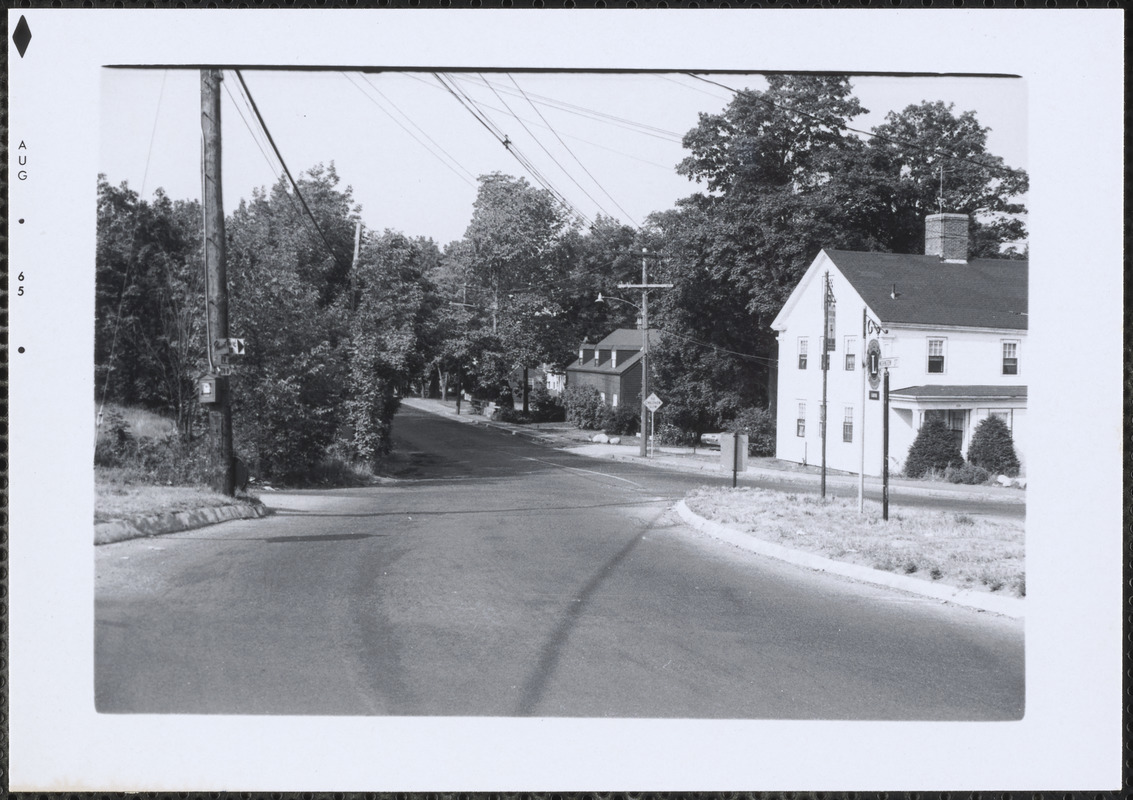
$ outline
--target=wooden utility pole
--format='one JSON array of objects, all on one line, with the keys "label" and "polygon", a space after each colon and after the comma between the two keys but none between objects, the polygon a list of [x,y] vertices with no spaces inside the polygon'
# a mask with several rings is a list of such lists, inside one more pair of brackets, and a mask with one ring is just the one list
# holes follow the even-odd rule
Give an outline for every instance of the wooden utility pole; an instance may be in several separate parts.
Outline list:
[{"label": "wooden utility pole", "polygon": [[643,458],[648,457],[648,441],[650,437],[648,429],[649,417],[649,410],[646,404],[649,394],[649,331],[647,302],[648,290],[652,288],[672,288],[674,284],[649,284],[647,277],[647,248],[642,247],[642,277],[641,284],[618,284],[618,288],[640,288],[642,292],[642,335],[643,339],[641,364],[642,372],[640,426],[641,436],[641,442],[639,456]]},{"label": "wooden utility pole", "polygon": [[[206,69],[201,71],[201,120],[203,139],[202,162],[202,203],[204,211],[204,247],[206,282],[207,323],[206,327],[209,371],[213,375],[219,374],[217,341],[225,342],[228,337],[228,303],[224,217],[221,182],[221,159],[220,70]],[[219,375],[216,380],[216,402],[210,406],[209,415],[213,462],[214,489],[228,496],[235,495],[235,473],[233,460],[231,408],[228,375]]]}]

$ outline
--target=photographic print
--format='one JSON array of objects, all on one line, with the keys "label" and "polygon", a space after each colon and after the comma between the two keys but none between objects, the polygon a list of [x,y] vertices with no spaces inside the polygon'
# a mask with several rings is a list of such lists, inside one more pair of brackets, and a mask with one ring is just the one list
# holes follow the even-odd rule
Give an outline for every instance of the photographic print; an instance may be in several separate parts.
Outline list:
[{"label": "photographic print", "polygon": [[[1060,363],[1050,299],[1069,291],[1050,265],[1067,234],[1033,177],[1051,168],[1034,122],[1052,90],[1032,62],[868,62],[848,57],[724,59],[693,43],[680,59],[645,46],[634,60],[604,56],[588,23],[627,16],[436,15],[438,41],[413,47],[400,39],[424,14],[350,14],[389,49],[373,50],[360,33],[281,59],[295,18],[341,34],[342,22],[312,14],[197,15],[189,28],[224,18],[228,34],[203,48],[184,41],[164,52],[146,39],[188,14],[88,15],[129,32],[137,48],[94,50],[79,61],[86,135],[66,178],[83,232],[66,258],[75,275],[67,345],[41,340],[67,349],[53,370],[70,379],[66,419],[50,436],[84,435],[62,451],[75,491],[67,497],[67,556],[85,576],[68,591],[66,628],[83,657],[69,667],[85,725],[138,737],[154,758],[128,768],[116,758],[87,775],[96,786],[242,788],[1027,788],[1018,755],[1041,739],[1052,710],[1050,651],[1068,603],[1050,569],[1057,520],[1072,500],[1034,493],[1052,474],[1051,377]],[[939,753],[921,758],[914,782],[887,756],[839,769],[828,750],[913,740],[928,752],[959,731],[963,743],[1005,756],[958,772]],[[25,171],[12,188],[13,236],[51,229],[16,202],[33,183],[48,142],[12,127],[9,151]],[[72,15],[25,15],[16,57],[58,51]],[[47,283],[13,242],[14,301]],[[169,761],[186,736],[213,754],[191,779]],[[536,58],[538,35],[554,19],[570,22],[553,58]],[[468,30],[499,37],[501,22],[523,39],[513,51],[491,50]],[[1100,505],[1092,535],[1112,544],[1115,506]],[[277,43],[237,35],[260,23],[282,32]],[[720,34],[719,17],[695,14],[700,34]],[[44,519],[13,512],[13,537]],[[437,775],[434,747],[462,755]],[[959,31],[992,15],[945,16]],[[262,779],[266,763],[288,763],[287,777]],[[676,17],[638,17],[672,30]],[[13,443],[13,501],[21,450]]]}]

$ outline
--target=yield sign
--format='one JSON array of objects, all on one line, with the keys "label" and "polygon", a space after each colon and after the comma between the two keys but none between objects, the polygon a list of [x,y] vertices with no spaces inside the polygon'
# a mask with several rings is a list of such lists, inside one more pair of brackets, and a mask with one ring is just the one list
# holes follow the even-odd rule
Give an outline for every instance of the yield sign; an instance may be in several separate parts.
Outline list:
[{"label": "yield sign", "polygon": [[663,401],[654,393],[651,393],[644,403],[650,412],[655,412],[663,405]]}]

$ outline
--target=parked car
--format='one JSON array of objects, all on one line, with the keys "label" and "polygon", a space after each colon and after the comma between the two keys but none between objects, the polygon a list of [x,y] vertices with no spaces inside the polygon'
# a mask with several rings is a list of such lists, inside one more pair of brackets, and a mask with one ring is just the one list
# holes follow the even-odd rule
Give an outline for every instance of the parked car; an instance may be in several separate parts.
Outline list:
[{"label": "parked car", "polygon": [[714,447],[720,447],[720,439],[721,433],[705,433],[701,435],[700,440],[703,445]]}]

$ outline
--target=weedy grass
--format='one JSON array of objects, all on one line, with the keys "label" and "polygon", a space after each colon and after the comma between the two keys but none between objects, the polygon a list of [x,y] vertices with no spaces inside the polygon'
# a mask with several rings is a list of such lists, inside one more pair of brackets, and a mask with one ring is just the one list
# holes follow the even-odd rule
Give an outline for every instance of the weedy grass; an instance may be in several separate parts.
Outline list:
[{"label": "weedy grass", "polygon": [[257,501],[247,496],[231,498],[202,486],[165,486],[140,483],[112,468],[103,468],[96,471],[94,521],[98,523],[126,519],[136,516],[178,512],[208,507],[251,504]]},{"label": "weedy grass", "polygon": [[1011,520],[980,518],[965,514],[905,508],[898,514],[891,513],[889,521],[881,520],[881,505],[867,500],[864,514],[859,513],[857,500],[747,488],[728,489],[704,488],[692,492],[685,500],[691,510],[711,520],[736,526],[758,538],[837,560],[939,582],[960,588],[1025,595],[1024,549],[1024,525]]}]

